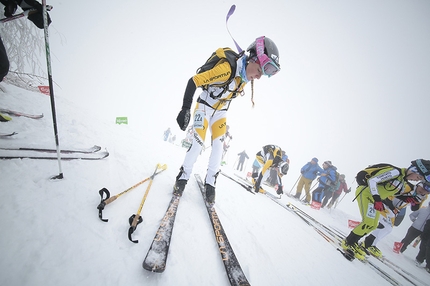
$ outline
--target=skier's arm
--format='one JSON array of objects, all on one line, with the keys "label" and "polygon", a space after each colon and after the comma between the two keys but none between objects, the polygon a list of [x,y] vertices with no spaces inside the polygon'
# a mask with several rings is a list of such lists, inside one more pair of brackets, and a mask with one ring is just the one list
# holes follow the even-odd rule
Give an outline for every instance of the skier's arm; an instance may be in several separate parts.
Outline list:
[{"label": "skier's arm", "polygon": [[193,97],[197,87],[194,82],[193,78],[190,78],[186,87],[185,93],[184,93],[182,109],[191,109],[191,106],[193,101]]},{"label": "skier's arm", "polygon": [[232,72],[232,70],[229,63],[228,62],[224,62],[215,66],[211,69],[201,73],[196,74],[193,78],[194,82],[196,86],[200,86],[209,85],[215,83],[221,83],[225,82],[229,79]]},{"label": "skier's arm", "polygon": [[377,184],[383,182],[393,179],[399,176],[400,174],[400,172],[396,169],[391,169],[387,171],[372,177],[369,180],[368,178],[368,183],[370,191],[372,196],[377,195],[379,195],[377,188]]}]

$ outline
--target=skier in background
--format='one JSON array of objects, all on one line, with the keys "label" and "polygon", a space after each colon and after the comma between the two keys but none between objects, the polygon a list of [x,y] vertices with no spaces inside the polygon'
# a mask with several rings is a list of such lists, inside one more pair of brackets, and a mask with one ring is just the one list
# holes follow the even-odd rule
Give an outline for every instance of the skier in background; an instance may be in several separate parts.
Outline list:
[{"label": "skier in background", "polygon": [[[278,182],[278,173],[276,169],[275,168],[271,168],[270,170],[270,174],[266,181],[270,186],[275,187],[277,186]],[[282,151],[282,159],[283,161],[288,163],[288,165],[290,165],[290,161],[288,157],[288,155],[286,155],[285,151]]]},{"label": "skier in background", "polygon": [[[413,213],[409,216],[413,222],[416,218],[423,202],[427,199],[430,189],[430,187],[428,192],[421,181],[412,188],[408,185],[406,187],[406,192],[402,195],[397,197],[391,196],[383,200],[385,210],[380,214],[379,223],[376,229],[369,234],[360,245],[363,248],[376,257],[382,257],[383,255],[381,251],[376,245],[378,242],[392,232],[394,225],[395,218],[401,208],[406,208],[409,204]],[[410,238],[408,236],[409,243],[416,237]],[[430,218],[430,212],[427,212],[428,217]],[[419,222],[413,226],[416,226],[420,224]],[[399,252],[403,252],[406,247]],[[425,224],[422,224],[422,228]],[[408,234],[410,233],[408,229]]]},{"label": "skier in background", "polygon": [[345,193],[349,193],[350,191],[345,180],[345,175],[340,173],[339,178],[338,187],[333,189],[330,191],[325,191],[325,194],[321,207],[325,207],[325,206],[330,199],[331,199],[330,203],[326,207],[330,209],[331,207],[338,198],[342,193],[343,190]]},{"label": "skier in background", "polygon": [[164,136],[164,141],[167,141],[169,137],[172,133],[171,134],[170,126],[166,131],[165,129]]},{"label": "skier in background", "polygon": [[364,260],[366,253],[358,244],[360,239],[374,230],[378,226],[380,213],[385,210],[382,200],[394,195],[396,196],[401,195],[406,191],[406,186],[411,181],[420,181],[424,179],[425,172],[419,168],[424,160],[419,159],[411,162],[411,166],[407,168],[400,168],[392,166],[388,166],[382,167],[374,173],[365,175],[365,184],[359,180],[360,173],[367,170],[360,171],[357,175],[357,183],[356,198],[362,218],[362,222],[356,226],[342,242],[342,248],[352,254],[360,260]]},{"label": "skier in background", "polygon": [[337,167],[333,166],[331,161],[325,161],[323,164],[323,172],[320,173],[320,177],[318,178],[319,184],[317,188],[313,191],[312,196],[312,201],[313,205],[320,205],[323,198],[323,197],[325,190],[331,187],[328,181],[334,182],[336,179],[336,173]]},{"label": "skier in background", "polygon": [[312,158],[310,162],[306,163],[301,169],[301,176],[298,182],[297,186],[296,193],[294,196],[295,198],[300,199],[303,187],[305,190],[306,196],[304,200],[305,202],[310,203],[311,199],[310,191],[311,185],[313,181],[319,174],[323,172],[323,170],[318,164],[318,159],[314,157],[315,158]]},{"label": "skier in background", "polygon": [[244,163],[246,159],[250,159],[249,158],[245,150],[239,153],[238,154],[239,158],[237,168],[237,170],[242,171],[243,171]]},{"label": "skier in background", "polygon": [[327,206],[329,209],[334,205],[342,193],[342,191],[345,192],[345,195],[351,192],[351,188],[348,188],[345,178],[345,174],[341,174],[339,179],[340,185],[338,189],[333,193],[332,198],[330,202]]},{"label": "skier in background", "polygon": [[279,146],[273,145],[265,145],[256,155],[256,159],[259,164],[263,168],[259,171],[253,172],[252,177],[255,192],[266,193],[261,187],[261,183],[267,178],[270,173],[270,169],[275,169],[277,173],[277,183],[278,187],[276,191],[278,195],[279,194],[283,194],[282,176],[287,174],[289,167],[287,162],[283,161],[282,156],[282,150]]},{"label": "skier in background", "polygon": [[[416,238],[421,235],[422,232],[424,228],[424,226],[427,220],[430,219],[430,201],[428,207],[420,208],[420,209],[413,212],[409,215],[409,217],[413,223],[412,224],[408,229],[406,234],[404,238],[401,240],[402,246],[400,250],[402,254],[407,248],[410,243]],[[427,192],[430,192],[430,185],[424,185],[427,191],[428,190]]]},{"label": "skier in background", "polygon": [[[425,269],[429,274],[430,272],[430,219],[428,219],[424,227],[423,231],[421,235],[421,242],[419,252],[417,256],[416,257],[416,261],[418,265],[422,264],[425,259],[426,263]],[[429,206],[430,208],[430,203]]]}]

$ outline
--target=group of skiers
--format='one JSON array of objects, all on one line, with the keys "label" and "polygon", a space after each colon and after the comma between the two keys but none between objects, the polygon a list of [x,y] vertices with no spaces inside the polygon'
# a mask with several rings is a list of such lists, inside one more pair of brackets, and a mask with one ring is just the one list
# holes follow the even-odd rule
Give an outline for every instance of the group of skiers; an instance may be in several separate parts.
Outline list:
[{"label": "group of skiers", "polygon": [[[359,259],[364,259],[366,255],[371,254],[381,258],[382,253],[376,244],[391,232],[395,223],[396,215],[409,205],[413,213],[409,216],[414,222],[401,242],[400,252],[405,251],[407,247],[414,239],[420,235],[422,240],[419,253],[416,258],[417,263],[421,264],[426,259],[426,271],[430,270],[430,206],[421,208],[422,204],[427,198],[430,192],[430,161],[419,159],[411,162],[411,166],[407,168],[400,168],[387,164],[379,164],[370,166],[359,172],[356,177],[358,186],[355,195],[359,207],[362,220],[350,233],[342,243],[342,248]],[[316,208],[325,207],[329,199],[333,200],[326,206],[330,208],[342,192],[350,192],[345,181],[345,176],[341,173],[336,180],[337,168],[329,161],[324,161],[322,169],[318,164],[318,158],[313,158],[301,168],[301,175],[298,180],[295,198],[300,199],[304,187],[306,195],[302,201]],[[318,186],[312,193],[312,198],[310,192],[312,182],[318,177]]]},{"label": "group of skiers", "polygon": [[[264,75],[271,77],[280,71],[278,48],[271,39],[263,36],[258,38],[244,51],[238,54],[227,48],[219,48],[188,82],[184,94],[182,107],[176,119],[180,128],[185,131],[193,116],[193,141],[180,168],[173,187],[173,194],[181,197],[192,172],[193,166],[202,150],[208,130],[211,130],[211,152],[204,182],[205,197],[208,204],[215,204],[216,182],[225,150],[227,130],[227,114],[231,101],[239,95],[243,95],[245,85],[251,81],[251,101],[253,105],[253,83]],[[357,176],[358,186],[355,194],[362,218],[362,222],[354,228],[342,243],[342,248],[362,260],[367,251],[373,247],[378,240],[377,228],[380,223],[379,216],[387,217],[389,210],[395,214],[397,209],[392,203],[395,197],[406,204],[417,205],[424,199],[417,195],[418,187],[430,192],[430,168],[429,161],[421,160],[414,160],[409,168],[399,168],[389,165],[370,170],[363,170],[362,176]],[[306,193],[305,201],[331,207],[342,191],[349,192],[344,175],[338,173],[331,161],[326,161],[319,167],[317,158],[314,158],[301,169],[301,175],[295,196],[300,197],[303,186]],[[265,192],[261,187],[263,179],[269,176],[269,170],[276,170],[277,194],[283,194],[282,176],[287,174],[289,166],[285,152],[277,145],[266,145],[256,155],[253,167],[252,176],[255,192]],[[196,87],[201,87],[202,91],[197,100],[193,113],[190,112]],[[313,192],[311,198],[310,189],[311,183],[318,176],[319,185]],[[426,247],[428,261],[429,261],[430,247]],[[411,186],[410,181],[421,182]],[[365,238],[361,246],[359,242],[361,238]]]},{"label": "group of skiers", "polygon": [[[301,199],[302,191],[304,188],[305,192],[305,196],[301,201],[305,204],[309,204],[316,209],[323,208],[327,205],[328,209],[332,207],[342,193],[342,192],[349,193],[350,191],[345,180],[345,175],[337,173],[337,168],[333,165],[331,161],[324,161],[321,168],[318,163],[318,160],[315,156],[300,169],[301,174],[298,180],[296,191],[294,198]],[[318,187],[311,193],[311,187],[312,183],[318,176]],[[331,199],[330,203],[327,202]]]}]

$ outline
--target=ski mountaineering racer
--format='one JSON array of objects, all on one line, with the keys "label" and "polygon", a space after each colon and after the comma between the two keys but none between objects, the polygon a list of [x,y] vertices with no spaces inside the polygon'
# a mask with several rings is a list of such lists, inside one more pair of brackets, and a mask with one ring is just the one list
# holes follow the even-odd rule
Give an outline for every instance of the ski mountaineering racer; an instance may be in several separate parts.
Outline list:
[{"label": "ski mountaineering racer", "polygon": [[[191,175],[193,167],[203,147],[208,128],[211,132],[211,143],[212,147],[205,179],[206,202],[213,204],[215,200],[215,193],[216,179],[219,172],[223,150],[223,144],[221,140],[226,132],[227,120],[226,122],[227,111],[232,100],[238,96],[244,94],[244,86],[251,80],[251,101],[253,101],[253,81],[264,75],[271,77],[280,71],[279,56],[278,48],[272,40],[263,36],[256,39],[247,49],[248,55],[242,52],[238,55],[228,48],[219,48],[188,82],[183,99],[183,106],[176,119],[181,130],[186,130],[191,116],[190,111],[197,86],[203,89],[197,100],[193,115],[194,121],[193,130],[194,134],[192,144],[188,150],[173,188],[173,193],[178,196],[182,196],[185,187]],[[208,67],[212,60],[220,58],[217,62]]]}]

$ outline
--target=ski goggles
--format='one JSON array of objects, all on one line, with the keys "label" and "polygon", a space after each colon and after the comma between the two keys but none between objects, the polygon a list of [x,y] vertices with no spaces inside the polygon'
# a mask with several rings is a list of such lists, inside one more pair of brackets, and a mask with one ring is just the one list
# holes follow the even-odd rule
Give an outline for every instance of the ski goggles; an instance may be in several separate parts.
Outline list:
[{"label": "ski goggles", "polygon": [[421,159],[419,159],[415,161],[417,169],[418,169],[420,174],[424,174],[423,176],[427,183],[430,184],[430,170],[427,169],[423,163]]},{"label": "ski goggles", "polygon": [[428,192],[430,193],[430,183],[426,182],[422,182],[422,184],[420,184],[422,187],[424,189]]},{"label": "ski goggles", "polygon": [[279,72],[280,68],[273,59],[269,58],[265,53],[264,55],[264,47],[265,49],[264,42],[264,36],[263,36],[256,39],[256,48],[257,56],[260,66],[262,69],[263,74],[269,77],[273,76],[274,75],[278,72]]}]

